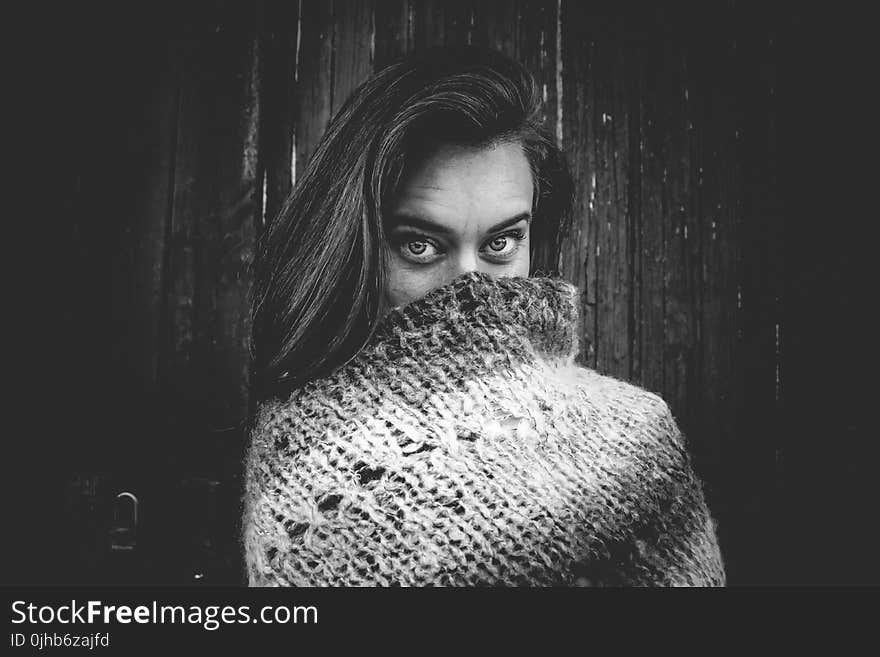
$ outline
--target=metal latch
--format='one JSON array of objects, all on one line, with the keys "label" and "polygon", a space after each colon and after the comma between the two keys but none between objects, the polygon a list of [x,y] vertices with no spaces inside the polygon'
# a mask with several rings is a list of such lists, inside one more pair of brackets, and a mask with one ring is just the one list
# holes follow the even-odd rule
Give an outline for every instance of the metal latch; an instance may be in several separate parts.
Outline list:
[{"label": "metal latch", "polygon": [[115,551],[130,551],[135,549],[137,536],[138,514],[138,498],[131,492],[124,491],[117,494],[114,501],[113,524],[109,532],[111,549]]}]

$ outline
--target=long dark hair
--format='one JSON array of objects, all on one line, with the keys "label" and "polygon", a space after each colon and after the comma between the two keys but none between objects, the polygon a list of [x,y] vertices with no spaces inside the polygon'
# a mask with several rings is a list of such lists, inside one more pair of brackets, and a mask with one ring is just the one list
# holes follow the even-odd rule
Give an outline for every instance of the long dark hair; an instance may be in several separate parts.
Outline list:
[{"label": "long dark hair", "polygon": [[281,396],[347,362],[365,343],[378,323],[385,286],[383,209],[393,197],[407,162],[437,141],[478,146],[507,142],[519,142],[530,164],[535,187],[531,243],[531,272],[556,273],[561,240],[571,216],[572,182],[560,150],[542,125],[540,88],[524,67],[496,51],[469,47],[430,49],[381,70],[357,88],[331,121],[314,154],[279,213],[261,237],[256,258],[252,341],[254,401]]}]

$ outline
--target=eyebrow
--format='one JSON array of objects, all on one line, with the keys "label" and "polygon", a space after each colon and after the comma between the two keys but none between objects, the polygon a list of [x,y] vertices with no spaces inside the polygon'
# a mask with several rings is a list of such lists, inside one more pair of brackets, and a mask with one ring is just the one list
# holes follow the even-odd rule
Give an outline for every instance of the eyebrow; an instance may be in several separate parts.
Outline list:
[{"label": "eyebrow", "polygon": [[[393,229],[401,225],[405,225],[440,234],[447,235],[452,232],[449,228],[425,218],[413,215],[396,213],[392,216],[392,220],[390,228]],[[499,222],[488,229],[487,233],[497,232],[517,223],[524,220],[531,222],[532,216],[531,212],[523,212]]]}]

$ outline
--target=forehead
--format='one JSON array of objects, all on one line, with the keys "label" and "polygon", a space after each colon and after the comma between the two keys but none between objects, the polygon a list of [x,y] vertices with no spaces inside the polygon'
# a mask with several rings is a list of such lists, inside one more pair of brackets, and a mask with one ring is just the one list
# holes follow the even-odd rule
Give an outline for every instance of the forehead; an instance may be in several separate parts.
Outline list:
[{"label": "forehead", "polygon": [[395,213],[413,214],[439,220],[457,221],[466,220],[493,221],[531,210],[533,190],[532,173],[526,157],[518,143],[502,143],[480,148],[448,144],[436,146],[423,157],[410,165],[400,185],[392,208]]}]

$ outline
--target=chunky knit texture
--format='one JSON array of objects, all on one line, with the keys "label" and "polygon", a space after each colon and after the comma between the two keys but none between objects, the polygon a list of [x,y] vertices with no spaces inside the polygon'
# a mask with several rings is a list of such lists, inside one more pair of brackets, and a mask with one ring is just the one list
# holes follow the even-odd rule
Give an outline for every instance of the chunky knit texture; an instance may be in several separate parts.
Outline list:
[{"label": "chunky knit texture", "polygon": [[584,580],[594,585],[724,585],[725,577],[714,526],[681,436],[665,403],[657,395],[574,364],[577,347],[577,296],[572,285],[550,278],[493,278],[472,272],[385,316],[371,342],[349,364],[295,392],[289,400],[265,402],[257,416],[245,464],[243,544],[249,583],[256,586],[465,585],[571,585]]}]

